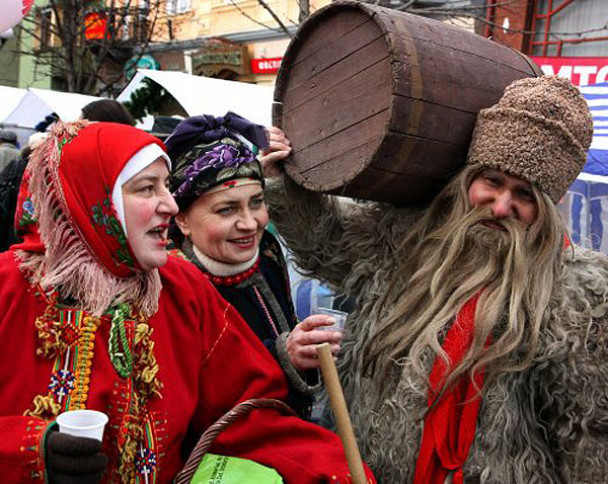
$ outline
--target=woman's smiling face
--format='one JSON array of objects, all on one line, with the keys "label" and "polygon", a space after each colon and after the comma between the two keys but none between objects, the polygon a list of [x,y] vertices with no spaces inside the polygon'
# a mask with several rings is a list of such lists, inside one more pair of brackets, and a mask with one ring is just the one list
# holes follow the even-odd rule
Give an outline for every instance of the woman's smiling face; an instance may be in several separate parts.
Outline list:
[{"label": "woman's smiling face", "polygon": [[258,182],[201,195],[189,208],[176,216],[176,222],[184,235],[190,239],[197,249],[207,256],[217,261],[229,264],[236,264],[248,261],[254,257],[258,249],[263,232],[269,220],[269,216],[264,200],[263,188]]}]

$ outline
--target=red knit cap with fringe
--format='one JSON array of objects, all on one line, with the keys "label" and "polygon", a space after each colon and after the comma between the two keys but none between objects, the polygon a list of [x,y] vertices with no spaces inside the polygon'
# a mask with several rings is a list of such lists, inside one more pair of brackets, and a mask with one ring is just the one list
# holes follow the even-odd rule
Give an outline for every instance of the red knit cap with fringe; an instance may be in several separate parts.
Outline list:
[{"label": "red knit cap with fringe", "polygon": [[[152,135],[127,125],[114,123],[90,123],[81,121],[74,123],[58,123],[49,137],[35,154],[34,164],[48,164],[39,168],[47,169],[49,196],[55,197],[62,213],[75,233],[79,235],[90,255],[115,276],[122,278],[131,276],[134,270],[139,268],[112,203],[112,189],[120,173],[129,160],[142,148],[150,144],[157,144],[165,149],[163,143]],[[70,243],[70,240],[61,240],[61,234],[54,234],[52,229],[40,232],[48,239],[58,236],[54,243]],[[42,240],[48,248],[50,240]]]}]

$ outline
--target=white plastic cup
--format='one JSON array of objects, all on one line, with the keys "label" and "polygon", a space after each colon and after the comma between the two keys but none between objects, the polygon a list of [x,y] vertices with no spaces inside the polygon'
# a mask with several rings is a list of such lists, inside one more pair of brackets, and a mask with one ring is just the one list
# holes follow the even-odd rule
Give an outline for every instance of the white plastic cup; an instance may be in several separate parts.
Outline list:
[{"label": "white plastic cup", "polygon": [[321,314],[328,315],[334,318],[335,322],[331,325],[319,326],[314,329],[317,329],[327,331],[343,331],[345,326],[346,320],[348,316],[348,313],[334,309],[319,307],[315,310],[315,314]]},{"label": "white plastic cup", "polygon": [[58,424],[60,432],[79,437],[84,437],[96,439],[102,441],[105,426],[108,421],[108,416],[104,413],[99,411],[83,409],[65,412],[59,415],[56,420]]}]

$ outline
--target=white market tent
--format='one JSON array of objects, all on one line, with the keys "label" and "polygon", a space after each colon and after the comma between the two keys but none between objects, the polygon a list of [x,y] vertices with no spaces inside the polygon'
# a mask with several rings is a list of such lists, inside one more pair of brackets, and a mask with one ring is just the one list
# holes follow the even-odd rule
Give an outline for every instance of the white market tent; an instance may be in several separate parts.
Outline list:
[{"label": "white market tent", "polygon": [[5,118],[0,117],[0,123],[19,127],[32,129],[49,114],[55,112],[62,121],[72,121],[76,120],[80,117],[82,108],[89,103],[103,98],[79,94],[56,91],[34,88],[28,88],[27,91],[13,110]]},{"label": "white market tent", "polygon": [[4,86],[0,86],[0,122],[6,118],[17,106],[26,94],[27,90],[26,89]]},{"label": "white market tent", "polygon": [[228,111],[232,111],[256,123],[268,126],[271,122],[271,112],[273,96],[273,91],[272,87],[191,75],[182,72],[149,70],[141,69],[135,75],[131,81],[116,99],[121,103],[129,100],[133,92],[142,86],[142,82],[145,78],[149,78],[163,87],[176,99],[189,116],[207,114],[222,116]]}]

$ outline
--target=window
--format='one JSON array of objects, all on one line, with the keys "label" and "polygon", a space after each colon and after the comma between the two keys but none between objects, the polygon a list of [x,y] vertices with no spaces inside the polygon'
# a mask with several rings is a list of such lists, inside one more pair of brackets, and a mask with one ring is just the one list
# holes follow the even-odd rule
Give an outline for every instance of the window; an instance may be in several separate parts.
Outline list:
[{"label": "window", "polygon": [[51,47],[52,43],[52,12],[51,8],[45,8],[39,10],[38,16],[39,20],[39,46],[40,50]]},{"label": "window", "polygon": [[566,57],[595,56],[608,51],[608,31],[606,24],[608,17],[608,2],[604,0],[587,0],[583,1],[567,0],[537,0],[534,17],[534,37],[531,43],[532,55],[553,57],[554,56]]},{"label": "window", "polygon": [[167,14],[171,15],[183,13],[189,10],[191,6],[191,0],[167,0],[166,5]]}]

